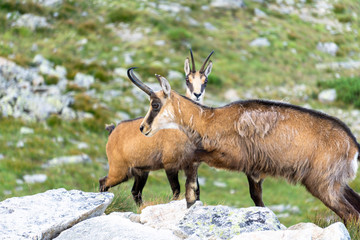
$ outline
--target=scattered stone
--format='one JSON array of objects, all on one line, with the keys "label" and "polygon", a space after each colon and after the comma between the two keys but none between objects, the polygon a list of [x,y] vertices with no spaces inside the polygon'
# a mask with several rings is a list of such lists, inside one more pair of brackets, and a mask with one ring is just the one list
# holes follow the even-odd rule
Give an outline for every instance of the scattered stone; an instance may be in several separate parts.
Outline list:
[{"label": "scattered stone", "polygon": [[48,7],[55,7],[61,5],[63,2],[63,0],[36,0],[37,3],[43,6]]},{"label": "scattered stone", "polygon": [[85,154],[80,154],[82,155],[66,156],[61,157],[50,159],[52,160],[47,160],[49,161],[41,166],[44,168],[52,167],[64,164],[73,164],[86,163],[90,163],[91,161],[90,157],[89,156]]},{"label": "scattered stone", "polygon": [[154,7],[157,6],[157,8],[163,11],[169,12],[173,14],[177,14],[182,11],[185,12],[191,12],[191,9],[188,7],[182,5],[182,4],[174,2],[175,3],[171,3],[169,2],[167,3],[162,3],[155,5],[153,5]]},{"label": "scattered stone", "polygon": [[0,202],[0,218],[1,220],[0,235],[4,239],[51,239],[55,237],[64,230],[83,220],[103,214],[106,208],[111,202],[113,198],[113,193],[89,193],[76,190],[68,191],[62,188],[48,191],[30,196],[9,198],[4,201]]},{"label": "scattered stone", "polygon": [[299,207],[295,206],[280,204],[281,205],[278,205],[266,206],[271,210],[278,213],[289,212],[295,214],[301,213],[300,212],[300,211]]},{"label": "scattered stone", "polygon": [[38,183],[42,183],[46,181],[47,179],[47,175],[45,174],[35,174],[33,175],[24,175],[23,178],[25,182],[31,184]]},{"label": "scattered stone", "polygon": [[34,132],[35,131],[31,128],[25,127],[21,127],[20,130],[20,134],[33,134]]},{"label": "scattered stone", "polygon": [[154,43],[154,45],[159,46],[163,46],[167,43],[166,42],[165,40],[156,40]]},{"label": "scattered stone", "polygon": [[239,9],[245,7],[243,0],[213,0],[210,5],[211,7],[227,9]]},{"label": "scattered stone", "polygon": [[114,75],[127,79],[128,78],[127,73],[127,69],[123,68],[115,68],[114,71]]},{"label": "scattered stone", "polygon": [[[8,195],[12,194],[12,191],[10,190],[4,190],[3,193],[4,195]],[[1,207],[1,204],[0,206]],[[1,215],[1,212],[0,213]],[[0,228],[0,230],[1,230],[1,229]],[[1,209],[0,210],[1,211]]]},{"label": "scattered stone", "polygon": [[261,10],[257,8],[255,8],[254,11],[255,16],[260,18],[264,18],[267,17],[267,14]]},{"label": "scattered stone", "polygon": [[75,75],[74,82],[74,83],[81,87],[88,89],[90,88],[90,87],[95,81],[94,77],[90,75],[87,75],[79,72]]},{"label": "scattered stone", "polygon": [[184,78],[184,74],[180,72],[172,70],[171,69],[168,73],[167,79],[171,81],[176,80],[183,80]]},{"label": "scattered stone", "polygon": [[240,99],[238,95],[236,90],[234,89],[230,89],[228,90],[224,93],[224,97],[227,101],[231,102],[238,101]]},{"label": "scattered stone", "polygon": [[213,31],[217,30],[217,28],[212,24],[208,22],[204,22],[204,26],[206,30]]},{"label": "scattered stone", "polygon": [[225,182],[215,181],[213,182],[214,186],[223,188],[227,187],[227,184]]},{"label": "scattered stone", "polygon": [[5,158],[4,154],[1,154],[0,152],[0,160],[4,159]]},{"label": "scattered stone", "polygon": [[348,62],[338,62],[324,63],[316,64],[316,69],[330,69],[334,70],[343,69],[356,69],[360,68],[360,61],[350,61]]},{"label": "scattered stone", "polygon": [[336,91],[335,89],[328,89],[321,91],[318,96],[319,101],[323,103],[330,103],[335,101],[337,96]]},{"label": "scattered stone", "polygon": [[16,145],[17,148],[23,148],[25,145],[24,141],[20,140],[19,140]]},{"label": "scattered stone", "polygon": [[179,239],[169,230],[162,230],[157,229],[134,222],[129,219],[125,218],[122,213],[115,212],[111,213],[111,214],[94,218],[89,219],[84,221],[61,233],[55,240],[66,240],[71,239],[84,240],[93,239],[102,240],[106,240],[110,239],[117,240],[125,239],[130,240],[162,240]]},{"label": "scattered stone", "polygon": [[204,177],[198,177],[198,181],[200,186],[205,186],[206,182],[206,178]]},{"label": "scattered stone", "polygon": [[269,47],[271,45],[268,39],[266,38],[258,38],[254,40],[253,40],[249,45],[253,47]]},{"label": "scattered stone", "polygon": [[336,52],[337,52],[339,48],[336,43],[330,42],[324,42],[326,43],[319,42],[317,45],[317,50],[318,50],[325,53],[329,54],[333,56],[336,56]]},{"label": "scattered stone", "polygon": [[21,15],[12,25],[14,27],[24,27],[34,31],[37,29],[44,28],[49,28],[51,27],[49,23],[47,21],[45,17],[38,16],[31,14],[23,14],[25,15]]}]

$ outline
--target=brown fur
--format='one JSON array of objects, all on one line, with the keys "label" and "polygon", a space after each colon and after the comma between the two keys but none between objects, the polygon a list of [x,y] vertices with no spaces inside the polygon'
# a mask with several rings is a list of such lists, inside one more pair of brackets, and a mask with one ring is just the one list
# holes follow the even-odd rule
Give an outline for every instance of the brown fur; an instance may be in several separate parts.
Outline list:
[{"label": "brown fur", "polygon": [[[319,112],[306,109],[292,105],[278,102],[255,100],[244,101],[233,103],[221,108],[210,108],[199,105],[173,91],[160,91],[151,96],[150,102],[160,98],[163,106],[150,126],[146,122],[146,116],[142,124],[144,134],[154,135],[158,129],[168,124],[179,127],[202,151],[198,152],[197,158],[211,166],[231,170],[244,172],[259,182],[267,176],[283,177],[292,183],[302,183],[307,189],[312,194],[346,221],[352,218],[359,219],[359,209],[360,197],[349,190],[347,182],[355,177],[354,159],[359,150],[359,145],[347,126],[339,120]],[[163,88],[169,88],[168,84],[159,78]],[[152,110],[151,107],[147,116]]]}]

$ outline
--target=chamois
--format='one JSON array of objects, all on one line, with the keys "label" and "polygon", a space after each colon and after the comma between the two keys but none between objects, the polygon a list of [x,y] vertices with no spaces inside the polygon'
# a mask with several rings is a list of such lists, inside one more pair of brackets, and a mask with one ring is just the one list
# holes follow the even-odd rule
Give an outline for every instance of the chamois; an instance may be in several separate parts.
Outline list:
[{"label": "chamois", "polygon": [[[146,183],[148,176],[150,170],[156,170],[164,168],[172,190],[174,199],[178,198],[180,191],[180,185],[178,179],[178,170],[186,167],[180,165],[181,159],[191,157],[194,151],[190,143],[185,134],[180,131],[170,130],[163,130],[156,138],[150,139],[145,137],[139,130],[140,124],[144,118],[139,118],[121,122],[116,127],[113,125],[106,126],[106,130],[108,130],[109,134],[106,150],[109,166],[108,176],[99,179],[100,187],[100,191],[106,191],[110,188],[127,180],[133,176],[135,179],[131,192],[135,201],[139,206],[142,202],[142,191]],[[212,61],[209,60],[214,51],[211,52],[205,60],[200,70],[196,71],[195,64],[192,52],[190,48],[192,67],[190,67],[190,62],[188,57],[185,61],[184,68],[186,76],[186,95],[195,101],[202,102],[208,78],[212,68]],[[197,191],[198,198],[199,192]]]},{"label": "chamois", "polygon": [[[263,180],[266,176],[283,177],[291,183],[302,183],[310,193],[319,199],[328,207],[344,220],[345,224],[352,219],[359,221],[360,206],[360,196],[348,186],[348,182],[356,177],[359,157],[360,145],[350,130],[343,122],[336,118],[320,112],[281,102],[261,100],[247,100],[235,102],[219,108],[212,108],[203,106],[188,99],[171,90],[170,84],[164,77],[156,75],[163,90],[157,92],[153,91],[134,76],[132,67],[128,70],[131,81],[150,96],[150,109],[141,124],[140,129],[145,136],[152,136],[160,129],[169,128],[182,130],[199,149],[199,155],[193,160],[200,160],[214,167],[243,172],[257,181]],[[197,200],[193,197],[186,199],[189,206]],[[194,193],[187,193],[186,196],[194,196]],[[195,191],[190,187],[187,191]]]}]

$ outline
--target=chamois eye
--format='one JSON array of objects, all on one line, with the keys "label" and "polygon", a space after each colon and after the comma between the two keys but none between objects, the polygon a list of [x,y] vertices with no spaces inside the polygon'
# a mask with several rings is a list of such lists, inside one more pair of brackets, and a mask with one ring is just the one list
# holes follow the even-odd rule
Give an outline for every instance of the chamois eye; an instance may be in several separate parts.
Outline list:
[{"label": "chamois eye", "polygon": [[160,108],[160,104],[158,103],[152,103],[152,106],[153,110],[159,110]]}]

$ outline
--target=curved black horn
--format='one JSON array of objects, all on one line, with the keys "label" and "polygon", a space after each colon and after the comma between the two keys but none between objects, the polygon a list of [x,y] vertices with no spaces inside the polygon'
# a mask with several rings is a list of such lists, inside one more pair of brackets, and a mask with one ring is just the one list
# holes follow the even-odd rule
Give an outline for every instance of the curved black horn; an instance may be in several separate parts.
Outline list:
[{"label": "curved black horn", "polygon": [[133,72],[133,69],[135,69],[138,67],[132,67],[127,70],[127,72],[128,78],[138,87],[150,96],[153,92],[153,90],[147,86],[137,78]]},{"label": "curved black horn", "polygon": [[200,73],[203,73],[205,71],[205,67],[209,59],[214,52],[214,49],[208,56],[205,60],[200,70]]},{"label": "curved black horn", "polygon": [[193,56],[192,49],[190,48],[191,59],[192,63],[192,67],[191,71],[194,72],[196,72],[195,64]]}]

